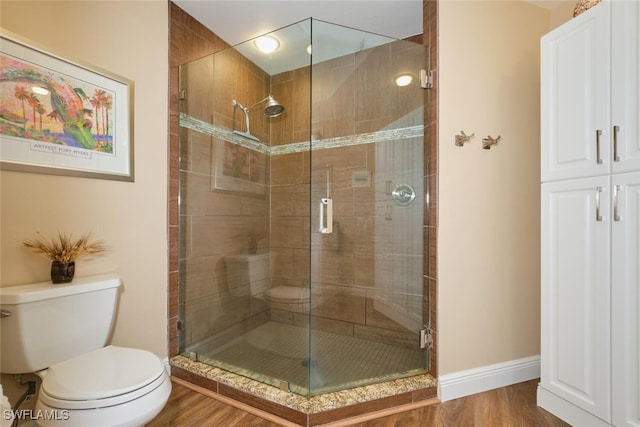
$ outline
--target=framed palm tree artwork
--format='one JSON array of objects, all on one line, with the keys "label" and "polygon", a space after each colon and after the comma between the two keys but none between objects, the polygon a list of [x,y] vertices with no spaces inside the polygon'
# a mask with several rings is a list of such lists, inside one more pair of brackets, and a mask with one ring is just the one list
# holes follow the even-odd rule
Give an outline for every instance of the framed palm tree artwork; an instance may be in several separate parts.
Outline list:
[{"label": "framed palm tree artwork", "polygon": [[7,170],[130,181],[134,180],[133,165],[133,82],[109,72],[46,52],[12,34],[1,32],[0,37],[0,169]]}]

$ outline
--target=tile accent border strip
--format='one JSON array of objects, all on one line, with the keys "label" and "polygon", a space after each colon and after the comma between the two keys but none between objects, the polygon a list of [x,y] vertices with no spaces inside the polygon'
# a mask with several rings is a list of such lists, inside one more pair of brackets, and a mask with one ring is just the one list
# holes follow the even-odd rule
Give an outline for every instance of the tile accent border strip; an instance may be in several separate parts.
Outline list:
[{"label": "tile accent border strip", "polygon": [[209,123],[180,112],[180,120],[179,122],[181,127],[190,129],[200,133],[206,134],[211,136],[231,143],[240,146],[262,153],[269,154],[271,148],[261,142],[252,140],[238,135],[227,129],[213,125]]},{"label": "tile accent border strip", "polygon": [[420,137],[424,136],[424,126],[420,125],[389,129],[360,134],[316,140],[309,142],[298,142],[270,147],[263,143],[240,136],[227,129],[216,126],[180,112],[180,126],[189,129],[208,135],[251,150],[270,155],[278,155],[305,152],[310,150],[330,149],[378,142]]}]

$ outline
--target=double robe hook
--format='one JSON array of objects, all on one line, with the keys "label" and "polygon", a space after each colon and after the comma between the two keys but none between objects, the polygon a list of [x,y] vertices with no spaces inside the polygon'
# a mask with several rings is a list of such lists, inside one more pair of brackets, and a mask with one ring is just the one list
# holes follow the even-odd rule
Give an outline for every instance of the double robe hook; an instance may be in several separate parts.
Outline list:
[{"label": "double robe hook", "polygon": [[[455,145],[461,147],[466,143],[470,141],[475,135],[475,133],[467,136],[463,130],[460,135],[455,135]],[[485,138],[482,139],[482,149],[490,149],[492,146],[497,144],[501,138],[501,136],[494,138],[489,135]]]}]

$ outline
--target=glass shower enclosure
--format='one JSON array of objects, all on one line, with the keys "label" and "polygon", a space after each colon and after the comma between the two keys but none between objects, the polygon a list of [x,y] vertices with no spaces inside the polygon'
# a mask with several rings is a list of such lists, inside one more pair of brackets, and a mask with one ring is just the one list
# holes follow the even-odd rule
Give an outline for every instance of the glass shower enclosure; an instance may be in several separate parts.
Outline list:
[{"label": "glass shower enclosure", "polygon": [[426,66],[426,48],[420,44],[372,34],[309,18],[268,34],[278,49],[267,54],[257,49],[265,39],[257,38],[189,63],[180,67],[180,188],[179,305],[182,328],[179,337],[181,355],[305,396],[426,373],[429,353],[420,342],[421,330],[428,326],[428,292],[423,291],[423,218],[425,203],[424,143],[425,92],[421,87],[420,70]]}]

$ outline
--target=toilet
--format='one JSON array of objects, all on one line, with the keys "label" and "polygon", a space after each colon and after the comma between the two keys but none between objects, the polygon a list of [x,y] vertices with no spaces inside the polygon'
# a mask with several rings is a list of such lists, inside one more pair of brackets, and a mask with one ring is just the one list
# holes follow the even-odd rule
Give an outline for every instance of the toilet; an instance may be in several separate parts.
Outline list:
[{"label": "toilet", "polygon": [[279,285],[271,288],[270,267],[270,252],[258,254],[245,254],[229,255],[225,257],[227,280],[230,294],[234,296],[250,296],[263,299],[271,304],[271,308],[286,311],[305,313],[309,312],[310,300],[309,288],[303,287]]},{"label": "toilet", "polygon": [[309,290],[308,288],[292,286],[277,286],[270,289],[266,297],[271,304],[272,309],[302,313],[309,313],[310,305],[311,300]]},{"label": "toilet", "polygon": [[121,280],[116,274],[78,278],[67,284],[53,284],[48,282],[0,288],[0,307],[2,311],[0,322],[0,372],[10,374],[36,373],[42,380],[33,414],[36,424],[42,427],[139,427],[152,420],[164,407],[171,391],[171,382],[163,363],[156,355],[148,351],[111,345],[105,346],[111,332]]}]

